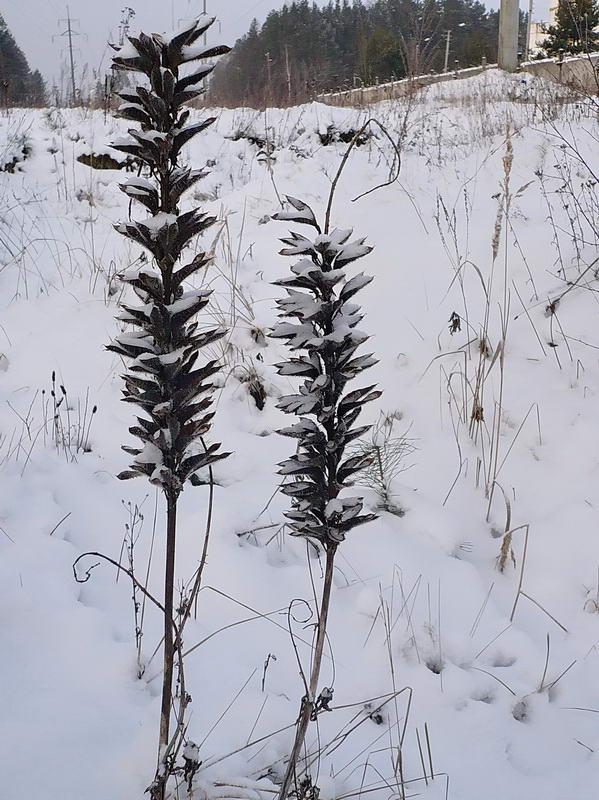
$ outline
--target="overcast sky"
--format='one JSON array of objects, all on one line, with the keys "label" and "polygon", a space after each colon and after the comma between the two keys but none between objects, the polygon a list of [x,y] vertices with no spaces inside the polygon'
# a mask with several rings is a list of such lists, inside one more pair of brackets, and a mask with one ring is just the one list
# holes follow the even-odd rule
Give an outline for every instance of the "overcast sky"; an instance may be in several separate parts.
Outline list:
[{"label": "overcast sky", "polygon": [[[132,31],[139,29],[152,32],[168,30],[178,26],[179,20],[201,14],[204,0],[69,0],[70,12],[73,19],[72,27],[82,35],[75,37],[75,57],[78,73],[86,63],[90,72],[99,71],[102,75],[108,66],[110,56],[106,46],[107,40],[116,41],[122,8],[126,5],[137,11],[132,23]],[[65,62],[67,39],[58,35],[66,30],[66,24],[59,25],[57,20],[66,18],[66,3],[61,0],[1,0],[1,11],[19,46],[23,49],[32,69],[38,68],[50,84],[60,81],[61,67]],[[247,30],[253,17],[262,22],[270,9],[283,6],[285,0],[207,0],[207,10],[221,20],[223,34],[219,34],[217,25],[213,26],[211,42],[231,44]],[[542,19],[549,0],[535,0],[535,19]],[[487,6],[497,7],[499,0],[487,0]],[[528,0],[521,0],[522,8],[528,8]],[[327,0],[317,0],[321,5]]]}]

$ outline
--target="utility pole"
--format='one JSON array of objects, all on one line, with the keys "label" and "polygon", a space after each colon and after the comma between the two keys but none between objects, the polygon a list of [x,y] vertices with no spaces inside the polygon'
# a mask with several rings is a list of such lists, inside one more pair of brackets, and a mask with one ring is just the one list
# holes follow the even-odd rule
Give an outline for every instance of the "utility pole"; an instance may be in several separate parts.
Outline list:
[{"label": "utility pole", "polygon": [[[202,15],[206,16],[208,15],[207,6],[207,0],[203,0],[203,6]],[[178,21],[179,24],[184,21],[190,21],[193,19],[197,19],[197,17],[187,17],[185,18],[179,18]],[[203,43],[206,48],[208,35],[206,30],[203,35]],[[219,34],[222,32],[222,23],[220,20],[216,20],[218,24]],[[209,79],[205,78],[206,82]]]},{"label": "utility pole", "polygon": [[449,56],[450,48],[450,44],[452,31],[449,28],[446,32],[446,45],[445,49],[444,68],[444,73],[447,73],[448,69]]},{"label": "utility pole", "polygon": [[58,23],[59,25],[66,24],[66,30],[59,34],[60,37],[67,37],[69,57],[70,67],[71,95],[71,105],[75,106],[76,102],[75,64],[74,64],[73,41],[73,36],[81,35],[77,31],[73,30],[72,23],[78,21],[71,18],[70,15],[69,5],[66,9],[67,13],[66,19],[59,19]]},{"label": "utility pole", "polygon": [[[105,73],[104,88],[104,118],[106,120],[110,105],[113,92],[117,89],[121,88],[125,85],[124,73],[121,72],[118,77],[116,72],[113,67],[110,72]],[[118,45],[109,45],[115,49],[122,48],[129,35],[131,25],[131,21],[135,15],[135,10],[128,6],[124,6],[121,10],[121,19],[118,28]]]},{"label": "utility pole", "polygon": [[[207,0],[203,0],[203,6],[202,15],[207,16]],[[204,46],[207,46],[207,31],[205,31],[203,35],[203,40]],[[178,21],[179,25],[181,22],[186,20],[197,19],[197,16],[193,18],[189,17],[185,18],[180,18]],[[219,22],[219,33],[222,29],[222,24],[223,23]]]},{"label": "utility pole", "polygon": [[131,7],[125,6],[122,10],[122,16],[119,28],[119,46],[122,47],[129,33],[131,20],[135,15],[135,11]]},{"label": "utility pole", "polygon": [[[446,43],[444,65],[444,73],[448,72],[449,57],[450,49],[450,44],[453,31],[450,29],[446,29]],[[463,28],[467,27],[467,23],[459,23],[453,27],[459,28]],[[426,38],[425,41],[429,41]]]},{"label": "utility pole", "polygon": [[271,67],[272,61],[270,57],[270,52],[266,52],[265,55],[266,64],[267,72],[267,79],[269,92],[269,96],[268,98],[271,103],[273,96],[272,93],[272,80]]},{"label": "utility pole", "polygon": [[501,0],[500,7],[499,33],[498,52],[498,67],[508,72],[516,72],[518,68],[518,43],[519,21],[519,0]]},{"label": "utility pole", "polygon": [[531,39],[532,21],[534,0],[529,0],[528,13],[527,25],[526,38],[526,42],[524,50],[524,59],[527,60],[529,59],[529,54],[531,50]]},{"label": "utility pole", "polygon": [[289,45],[285,43],[285,50],[286,72],[287,84],[288,102],[291,106],[291,75],[289,53]]}]

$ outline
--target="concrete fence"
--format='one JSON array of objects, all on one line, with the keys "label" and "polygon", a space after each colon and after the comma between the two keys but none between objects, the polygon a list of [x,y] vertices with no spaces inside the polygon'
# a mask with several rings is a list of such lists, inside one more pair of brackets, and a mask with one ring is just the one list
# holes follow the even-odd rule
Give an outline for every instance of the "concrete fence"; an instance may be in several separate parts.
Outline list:
[{"label": "concrete fence", "polygon": [[524,63],[521,69],[537,76],[585,93],[599,94],[599,52],[578,57],[570,57],[562,59],[547,59]]},{"label": "concrete fence", "polygon": [[[456,70],[445,73],[424,75],[390,82],[368,87],[360,87],[347,90],[320,94],[317,98],[320,102],[335,106],[363,106],[409,95],[427,86],[440,82],[470,78],[492,68],[497,68],[497,64],[492,64]],[[577,91],[599,93],[599,52],[589,55],[559,59],[548,59],[522,63],[519,70],[569,87]]]}]

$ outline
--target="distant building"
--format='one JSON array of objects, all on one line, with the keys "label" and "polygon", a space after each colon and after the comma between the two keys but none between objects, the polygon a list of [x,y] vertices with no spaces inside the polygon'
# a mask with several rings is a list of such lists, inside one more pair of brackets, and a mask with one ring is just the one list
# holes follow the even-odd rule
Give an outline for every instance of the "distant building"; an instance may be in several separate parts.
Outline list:
[{"label": "distant building", "polygon": [[558,7],[557,3],[549,8],[548,21],[544,22],[532,22],[529,29],[528,57],[533,58],[541,53],[543,50],[542,44],[547,37],[547,28],[556,25],[556,16]]},{"label": "distant building", "polygon": [[533,58],[543,51],[542,44],[547,37],[547,28],[555,24],[558,6],[557,4],[549,9],[548,21],[539,22],[532,22],[529,29],[528,55]]}]

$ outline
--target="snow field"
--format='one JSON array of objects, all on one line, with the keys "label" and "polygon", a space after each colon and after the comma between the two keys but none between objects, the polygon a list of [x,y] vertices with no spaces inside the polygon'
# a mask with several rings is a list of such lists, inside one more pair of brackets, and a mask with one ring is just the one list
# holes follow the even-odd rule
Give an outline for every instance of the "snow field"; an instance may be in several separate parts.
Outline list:
[{"label": "snow field", "polygon": [[[564,102],[548,84],[491,71],[473,79],[433,86],[411,103],[382,104],[368,112],[317,105],[287,110],[217,110],[218,122],[187,148],[191,166],[211,169],[186,200],[220,217],[197,248],[214,249],[216,258],[200,288],[214,288],[211,318],[230,326],[230,335],[213,349],[224,358],[213,437],[234,455],[214,468],[218,482],[207,572],[196,619],[188,624],[186,677],[192,699],[189,734],[200,747],[202,785],[209,797],[272,797],[290,744],[302,688],[288,626],[307,670],[321,561],[282,528],[288,500],[277,492],[276,464],[290,455],[290,441],[274,433],[290,421],[274,405],[295,383],[275,374],[284,347],[264,335],[276,322],[274,280],[287,274],[291,261],[277,256],[277,239],[300,227],[267,219],[279,208],[277,193],[297,196],[322,214],[345,144],[322,145],[319,132],[357,130],[371,114],[396,138],[403,131],[401,180],[353,203],[351,199],[387,179],[394,152],[381,134],[354,150],[334,201],[333,222],[376,247],[358,266],[376,279],[359,294],[371,340],[362,348],[381,359],[366,377],[385,391],[363,414],[368,422],[393,413],[395,437],[406,436],[415,447],[391,487],[402,516],[382,511],[377,521],[354,530],[339,550],[323,685],[334,685],[333,713],[321,715],[309,734],[313,778],[323,797],[402,796],[396,750],[401,740],[405,795],[430,798],[592,800],[597,782],[599,544],[597,538],[597,298],[594,265],[598,231],[596,117],[584,102]],[[3,799],[76,800],[141,796],[151,779],[159,709],[160,617],[145,605],[139,679],[130,583],[106,563],[94,568],[87,583],[75,583],[71,565],[83,551],[99,551],[119,560],[127,523],[135,538],[135,570],[160,597],[162,501],[145,481],[117,482],[128,461],[119,445],[131,442],[132,408],[120,402],[122,362],[103,348],[123,327],[115,320],[122,291],[116,273],[138,265],[139,251],[116,234],[113,225],[128,218],[128,201],[116,187],[124,172],[95,170],[77,161],[78,155],[110,153],[107,142],[125,133],[125,124],[86,110],[13,111],[1,120],[3,154],[17,152],[15,141],[25,133],[32,152],[15,173],[0,175],[0,297],[0,596]],[[181,501],[178,582],[188,581],[201,554],[207,506],[207,490],[188,488]],[[248,391],[253,380],[264,385],[267,403],[260,411]],[[367,510],[380,503],[374,489],[363,489]],[[497,568],[507,530],[511,538],[503,570]],[[483,408],[470,433],[474,395]],[[88,557],[78,567],[80,577],[100,559]],[[460,317],[461,331],[448,330],[453,311]]]}]

